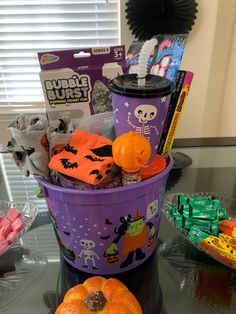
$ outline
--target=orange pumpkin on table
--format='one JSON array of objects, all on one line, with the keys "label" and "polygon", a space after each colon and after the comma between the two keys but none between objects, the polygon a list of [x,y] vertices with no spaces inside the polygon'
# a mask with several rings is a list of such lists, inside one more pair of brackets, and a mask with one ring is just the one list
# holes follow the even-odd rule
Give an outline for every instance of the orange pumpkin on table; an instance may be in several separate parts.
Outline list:
[{"label": "orange pumpkin on table", "polygon": [[96,276],[88,279],[82,284],[79,284],[67,291],[64,297],[63,303],[60,304],[55,313],[56,314],[95,314],[142,314],[142,309],[134,295],[133,295],[123,283],[116,279],[112,278],[106,279],[100,276]]}]

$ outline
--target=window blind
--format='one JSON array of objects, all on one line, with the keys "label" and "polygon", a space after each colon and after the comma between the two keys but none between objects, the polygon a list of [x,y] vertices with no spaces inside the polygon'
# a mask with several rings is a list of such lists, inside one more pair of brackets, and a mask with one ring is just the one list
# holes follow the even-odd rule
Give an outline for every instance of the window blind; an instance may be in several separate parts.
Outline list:
[{"label": "window blind", "polygon": [[39,77],[39,64],[36,52],[52,50],[62,50],[75,48],[114,45],[119,43],[118,0],[8,0],[0,0],[0,108],[21,107],[31,107],[43,104],[44,100]]}]

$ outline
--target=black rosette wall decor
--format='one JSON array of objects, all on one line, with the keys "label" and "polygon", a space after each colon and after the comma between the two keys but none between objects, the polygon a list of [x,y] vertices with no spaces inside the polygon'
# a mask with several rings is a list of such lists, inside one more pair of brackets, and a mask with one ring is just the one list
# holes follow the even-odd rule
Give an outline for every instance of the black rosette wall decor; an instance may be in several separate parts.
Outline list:
[{"label": "black rosette wall decor", "polygon": [[190,32],[195,22],[197,12],[198,12],[197,8],[198,4],[193,0],[128,0],[126,4],[126,16],[128,23],[130,29],[133,35],[139,40],[145,40],[149,39],[158,34],[184,34]]}]

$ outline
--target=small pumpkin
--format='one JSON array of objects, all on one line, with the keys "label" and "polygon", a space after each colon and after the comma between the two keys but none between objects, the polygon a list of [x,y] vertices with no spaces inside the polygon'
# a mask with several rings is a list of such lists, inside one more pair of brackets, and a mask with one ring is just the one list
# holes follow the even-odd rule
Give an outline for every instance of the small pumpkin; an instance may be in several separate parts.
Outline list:
[{"label": "small pumpkin", "polygon": [[110,254],[106,252],[104,252],[104,257],[107,264],[114,264],[118,263],[120,258],[119,257],[119,253],[117,252],[113,252],[115,253]]},{"label": "small pumpkin", "polygon": [[83,284],[79,284],[68,290],[64,297],[63,303],[60,304],[55,313],[56,314],[94,314],[92,313],[101,314],[142,314],[142,309],[134,295],[133,295],[123,283],[116,279],[112,278],[106,279],[100,276],[95,276],[86,280]]},{"label": "small pumpkin", "polygon": [[151,148],[150,144],[146,138],[142,135],[138,134],[133,131],[123,134],[115,139],[112,146],[113,159],[115,163],[125,171],[131,173],[139,171],[147,163],[150,158],[151,154]]},{"label": "small pumpkin", "polygon": [[65,145],[61,144],[57,144],[59,145],[55,145],[52,149],[51,152],[51,156],[53,156],[63,151],[65,147]]}]

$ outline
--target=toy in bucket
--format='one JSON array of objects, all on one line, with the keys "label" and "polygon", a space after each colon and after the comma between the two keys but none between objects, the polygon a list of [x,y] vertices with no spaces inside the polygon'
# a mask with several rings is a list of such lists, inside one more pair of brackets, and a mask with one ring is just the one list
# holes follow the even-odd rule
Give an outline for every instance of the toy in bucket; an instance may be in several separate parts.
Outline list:
[{"label": "toy in bucket", "polygon": [[54,185],[39,177],[36,178],[45,196],[54,227],[55,232],[63,257],[69,264],[82,271],[95,274],[109,275],[124,272],[134,268],[142,264],[155,250],[160,221],[160,215],[162,203],[164,196],[166,182],[170,171],[173,165],[173,160],[170,156],[167,160],[167,166],[165,170],[159,174],[149,179],[136,184],[128,185],[111,189],[89,190],[80,190],[62,187]]},{"label": "toy in bucket", "polygon": [[110,84],[110,88],[112,92],[112,103],[115,116],[115,126],[116,136],[118,136],[129,131],[134,131],[145,136],[151,144],[151,158],[149,162],[150,163],[155,159],[159,143],[164,121],[171,95],[174,89],[174,83],[167,79],[156,75],[147,75],[147,66],[150,53],[157,44],[157,39],[154,38],[144,43],[144,44],[140,54],[138,72],[137,74],[132,74],[122,75],[112,80]]},{"label": "toy in bucket", "polygon": [[141,181],[141,177],[140,173],[142,168],[143,168],[150,158],[151,152],[151,148],[149,143],[147,139],[143,136],[132,131],[123,134],[114,140],[112,147],[113,158],[115,163],[122,168],[122,181],[123,185],[137,183]]}]

